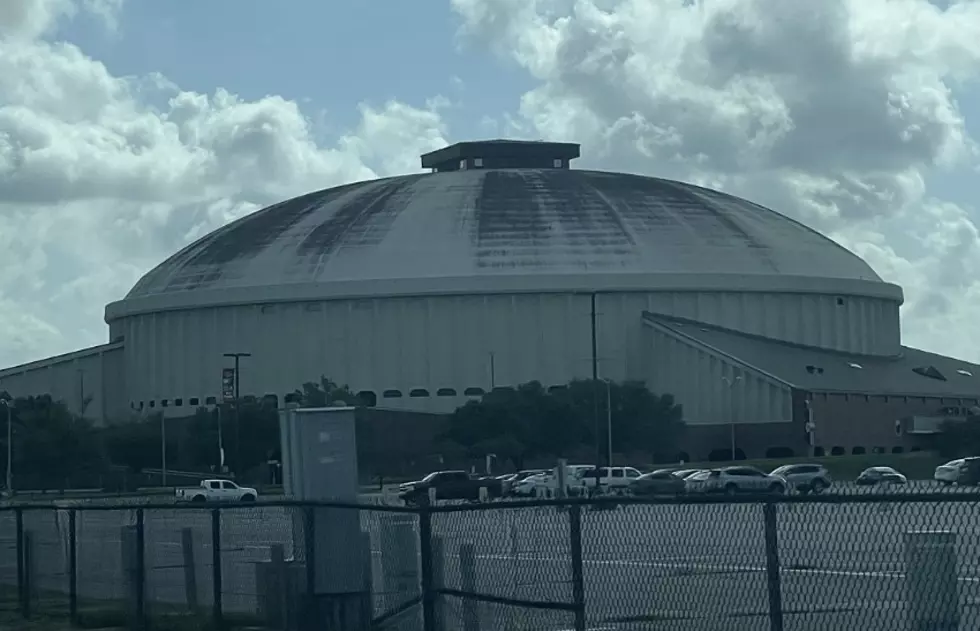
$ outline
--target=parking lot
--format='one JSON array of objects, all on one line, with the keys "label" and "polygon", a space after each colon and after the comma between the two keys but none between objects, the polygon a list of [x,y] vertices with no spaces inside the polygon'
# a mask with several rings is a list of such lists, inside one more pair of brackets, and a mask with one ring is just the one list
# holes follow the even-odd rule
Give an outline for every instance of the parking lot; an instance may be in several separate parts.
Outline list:
[{"label": "parking lot", "polygon": [[[589,623],[592,628],[641,629],[769,629],[763,509],[757,504],[715,504],[711,505],[632,505],[610,510],[584,510],[582,522],[583,573]],[[777,507],[778,545],[785,629],[805,630],[860,626],[865,629],[895,629],[905,624],[904,537],[912,529],[956,531],[962,628],[979,628],[976,606],[980,601],[980,528],[975,522],[979,502],[866,504],[844,503],[781,505]],[[445,586],[463,590],[459,562],[460,544],[472,543],[476,553],[476,591],[493,596],[537,601],[572,602],[572,570],[567,513],[549,507],[435,513],[432,531],[442,538],[445,555]],[[180,530],[192,529],[199,602],[208,607],[212,599],[211,524],[208,512],[170,509],[145,512],[148,602],[183,604],[186,598]],[[282,544],[288,557],[292,550],[292,526],[288,509],[259,506],[222,511],[221,540],[224,606],[227,611],[253,611],[257,605],[253,563],[268,560],[271,545]],[[78,590],[83,606],[125,598],[121,548],[121,527],[133,524],[134,511],[81,511],[78,515]],[[38,588],[47,592],[67,592],[67,511],[25,512],[25,528],[34,534]],[[364,510],[360,527],[371,534],[377,613],[384,612],[416,594],[411,591],[393,592],[391,577],[399,539],[394,533],[415,517]],[[496,625],[512,614],[535,624],[531,628],[570,628],[571,616],[566,612],[525,610],[501,605],[480,605],[480,617]],[[16,585],[13,518],[0,513],[0,584]],[[451,597],[445,601],[449,617],[461,616],[460,602]]]}]

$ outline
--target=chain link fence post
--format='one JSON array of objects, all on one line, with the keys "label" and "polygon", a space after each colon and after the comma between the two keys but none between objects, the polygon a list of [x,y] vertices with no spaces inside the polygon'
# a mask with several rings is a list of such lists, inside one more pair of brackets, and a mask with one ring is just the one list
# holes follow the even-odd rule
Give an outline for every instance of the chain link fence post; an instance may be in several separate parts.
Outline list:
[{"label": "chain link fence post", "polygon": [[78,603],[77,580],[78,576],[77,553],[77,509],[71,508],[68,515],[68,561],[69,583],[69,615],[70,623],[74,626],[78,626]]},{"label": "chain link fence post", "polygon": [[780,568],[778,549],[776,503],[770,500],[763,503],[764,532],[765,542],[768,598],[770,625],[770,631],[783,631],[783,619]]},{"label": "chain link fence post", "polygon": [[222,594],[223,590],[222,581],[221,523],[221,512],[219,508],[212,508],[211,513],[211,526],[213,594],[213,614],[214,626],[217,631],[223,631],[224,627]]},{"label": "chain link fence post", "polygon": [[418,506],[419,532],[419,545],[421,572],[421,581],[422,617],[423,631],[437,631],[436,610],[436,595],[434,581],[431,512],[431,505],[427,496],[421,496]]},{"label": "chain link fence post", "polygon": [[23,508],[17,507],[15,510],[15,536],[16,540],[15,544],[18,602],[20,606],[22,615],[27,618],[29,611],[29,593],[26,582],[25,559],[24,531]]},{"label": "chain link fence post", "polygon": [[582,535],[582,518],[581,505],[576,503],[568,507],[571,566],[572,590],[572,598],[574,607],[575,625],[575,631],[586,631],[586,613],[583,564]]}]

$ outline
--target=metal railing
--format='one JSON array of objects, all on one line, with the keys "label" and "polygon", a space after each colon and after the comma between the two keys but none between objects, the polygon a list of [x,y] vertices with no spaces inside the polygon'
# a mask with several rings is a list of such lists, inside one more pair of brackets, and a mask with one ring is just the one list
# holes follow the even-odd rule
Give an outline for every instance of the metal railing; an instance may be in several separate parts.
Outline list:
[{"label": "metal railing", "polygon": [[0,508],[0,628],[23,618],[60,618],[83,628],[184,629],[402,629],[414,631],[486,631],[500,629],[708,629],[781,631],[819,629],[980,628],[980,526],[980,494],[946,494],[634,499],[614,498],[428,505],[405,507],[283,502],[219,506],[25,506]]}]

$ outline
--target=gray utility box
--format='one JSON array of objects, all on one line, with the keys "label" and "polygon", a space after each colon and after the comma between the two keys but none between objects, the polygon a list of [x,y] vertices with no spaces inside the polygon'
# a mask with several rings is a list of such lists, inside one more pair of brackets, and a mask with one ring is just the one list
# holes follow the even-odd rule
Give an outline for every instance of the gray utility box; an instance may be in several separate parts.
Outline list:
[{"label": "gray utility box", "polygon": [[[311,510],[294,510],[292,514],[293,550],[292,560],[261,564],[256,569],[257,584],[277,593],[263,594],[266,605],[262,610],[278,624],[289,618],[280,608],[292,608],[287,603],[304,602],[301,620],[321,629],[333,628],[326,619],[348,631],[354,631],[369,623],[372,610],[371,602],[370,539],[361,529],[360,510],[345,508],[313,507],[312,512],[313,521],[312,554],[314,583],[306,586],[307,527],[306,519]],[[286,498],[299,501],[357,503],[359,494],[355,410],[349,407],[313,408],[290,407],[280,413],[283,482]],[[311,597],[301,598],[296,592],[304,593]]]}]

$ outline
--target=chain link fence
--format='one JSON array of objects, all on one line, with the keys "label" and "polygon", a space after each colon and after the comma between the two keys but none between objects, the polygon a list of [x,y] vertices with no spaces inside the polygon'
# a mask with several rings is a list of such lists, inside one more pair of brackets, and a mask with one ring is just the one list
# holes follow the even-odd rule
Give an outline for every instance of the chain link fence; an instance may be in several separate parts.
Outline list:
[{"label": "chain link fence", "polygon": [[0,617],[0,623],[17,625],[16,619],[60,618],[77,627],[182,630],[281,629],[421,631],[563,630],[820,631],[835,627],[870,630],[980,628],[980,494],[900,495],[626,498],[427,504],[410,507],[283,503],[211,506],[28,506],[0,508]]}]

